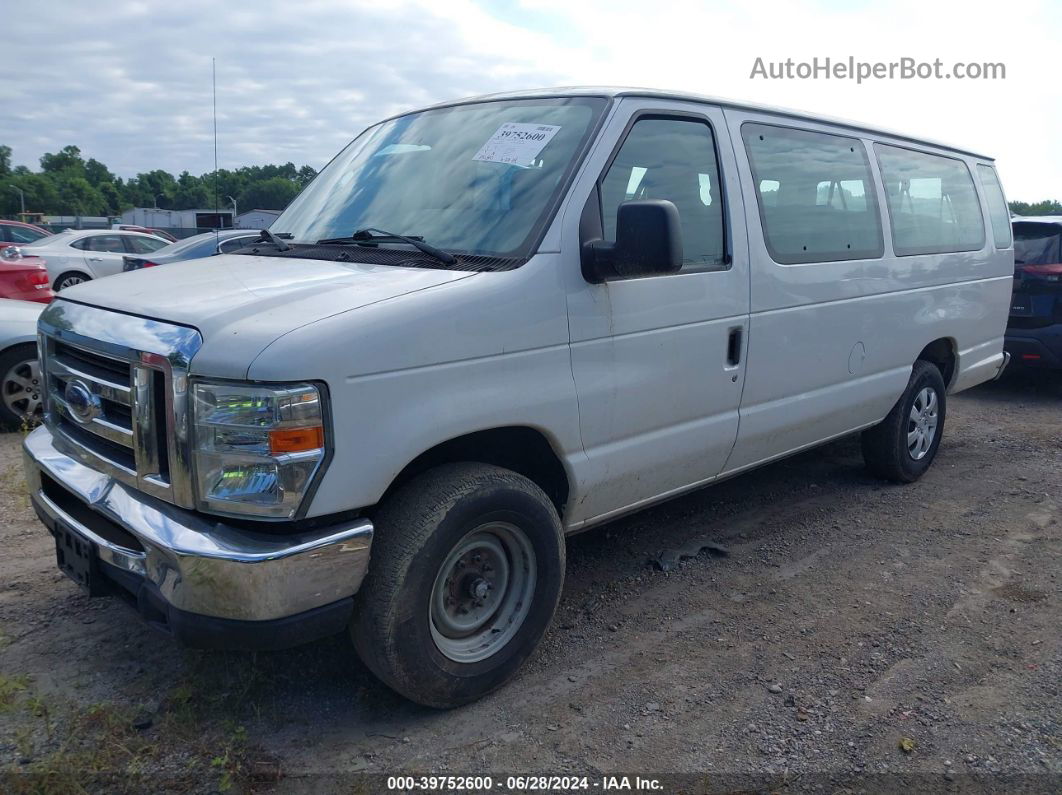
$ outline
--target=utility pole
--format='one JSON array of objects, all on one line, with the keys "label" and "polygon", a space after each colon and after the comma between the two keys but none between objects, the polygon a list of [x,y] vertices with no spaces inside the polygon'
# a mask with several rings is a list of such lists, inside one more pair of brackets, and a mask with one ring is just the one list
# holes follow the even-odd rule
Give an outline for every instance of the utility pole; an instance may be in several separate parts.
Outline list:
[{"label": "utility pole", "polygon": [[238,214],[237,209],[237,203],[235,199],[231,196],[227,196],[227,199],[231,202],[233,209],[233,226],[235,226],[236,218]]},{"label": "utility pole", "polygon": [[26,212],[25,205],[24,194],[23,190],[13,184],[8,186],[13,190],[17,191],[20,195],[21,213],[24,216]]},{"label": "utility pole", "polygon": [[214,170],[214,208],[216,214],[219,204],[218,197],[218,160],[217,137],[216,95],[216,58],[212,57],[212,97],[213,119]]}]

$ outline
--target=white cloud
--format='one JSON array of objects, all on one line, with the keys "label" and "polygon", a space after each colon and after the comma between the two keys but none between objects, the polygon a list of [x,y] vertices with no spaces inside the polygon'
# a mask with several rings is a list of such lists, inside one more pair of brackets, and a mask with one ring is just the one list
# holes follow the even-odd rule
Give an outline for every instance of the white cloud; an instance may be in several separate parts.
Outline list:
[{"label": "white cloud", "polygon": [[[40,154],[74,142],[124,176],[155,167],[199,173],[212,168],[210,56],[218,57],[219,152],[222,166],[291,161],[320,166],[366,124],[405,109],[465,95],[541,85],[624,84],[673,88],[806,109],[949,141],[996,156],[1009,196],[1029,200],[1062,196],[1062,155],[1056,141],[1062,118],[1054,55],[1062,28],[1062,5],[1046,1],[1022,3],[1020,14],[989,3],[866,2],[813,0],[708,3],[544,0],[497,4],[455,0],[260,2],[226,5],[200,0],[178,3],[115,3],[104,13],[83,3],[54,0],[40,9],[20,3],[5,10],[5,40],[0,52],[0,141],[14,147],[16,162],[35,165]],[[750,81],[753,59],[776,60],[850,56],[862,60],[933,59],[1006,63],[1006,81],[874,81],[862,84],[824,80]]]}]

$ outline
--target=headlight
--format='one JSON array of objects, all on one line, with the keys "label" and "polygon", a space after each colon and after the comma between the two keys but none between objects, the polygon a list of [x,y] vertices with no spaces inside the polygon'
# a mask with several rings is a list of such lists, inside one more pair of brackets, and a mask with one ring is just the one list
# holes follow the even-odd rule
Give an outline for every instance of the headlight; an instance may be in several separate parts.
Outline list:
[{"label": "headlight", "polygon": [[198,500],[201,510],[288,519],[294,516],[325,457],[326,448],[322,400],[319,388],[306,384],[267,386],[196,382],[193,386],[194,456]]},{"label": "headlight", "polygon": [[23,251],[17,246],[11,245],[0,249],[0,258],[13,261],[23,258]]}]

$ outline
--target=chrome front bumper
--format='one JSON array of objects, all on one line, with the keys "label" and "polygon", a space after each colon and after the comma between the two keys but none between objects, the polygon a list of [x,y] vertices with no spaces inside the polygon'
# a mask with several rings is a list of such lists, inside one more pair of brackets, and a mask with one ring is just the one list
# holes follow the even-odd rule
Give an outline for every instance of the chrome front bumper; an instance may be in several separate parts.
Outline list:
[{"label": "chrome front bumper", "polygon": [[[56,449],[51,432],[43,426],[28,435],[23,446],[26,477],[35,508],[47,524],[65,526],[93,544],[102,563],[119,570],[125,580],[143,581],[167,606],[184,614],[237,622],[267,622],[294,618],[348,599],[358,590],[367,569],[374,526],[366,519],[357,519],[295,535],[278,535],[248,531],[156,499],[87,466]],[[121,543],[131,535],[138,543]]]}]

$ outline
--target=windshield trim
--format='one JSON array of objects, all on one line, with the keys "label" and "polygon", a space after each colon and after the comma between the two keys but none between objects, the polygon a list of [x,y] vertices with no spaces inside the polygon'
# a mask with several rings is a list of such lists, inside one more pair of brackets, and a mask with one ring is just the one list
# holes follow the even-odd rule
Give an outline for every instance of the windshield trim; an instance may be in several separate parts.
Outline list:
[{"label": "windshield trim", "polygon": [[[437,246],[442,250],[463,259],[484,259],[524,263],[537,252],[563,203],[566,199],[575,179],[611,113],[615,102],[615,97],[603,95],[586,95],[559,94],[549,96],[522,98],[505,97],[460,101],[408,111],[381,120],[366,128],[338,152],[299,193],[289,206],[294,205],[302,193],[310,189],[318,178],[352,145],[381,126],[397,119],[418,114],[448,110],[452,108],[497,103],[520,103],[543,100],[565,100],[575,104],[587,103],[595,113],[561,177],[553,194],[519,246],[510,251],[498,252],[469,251],[445,246]],[[314,244],[315,241],[292,240],[293,245]],[[284,228],[278,223],[283,218],[283,213],[271,228]],[[601,101],[600,105],[595,106],[595,101]]]}]

